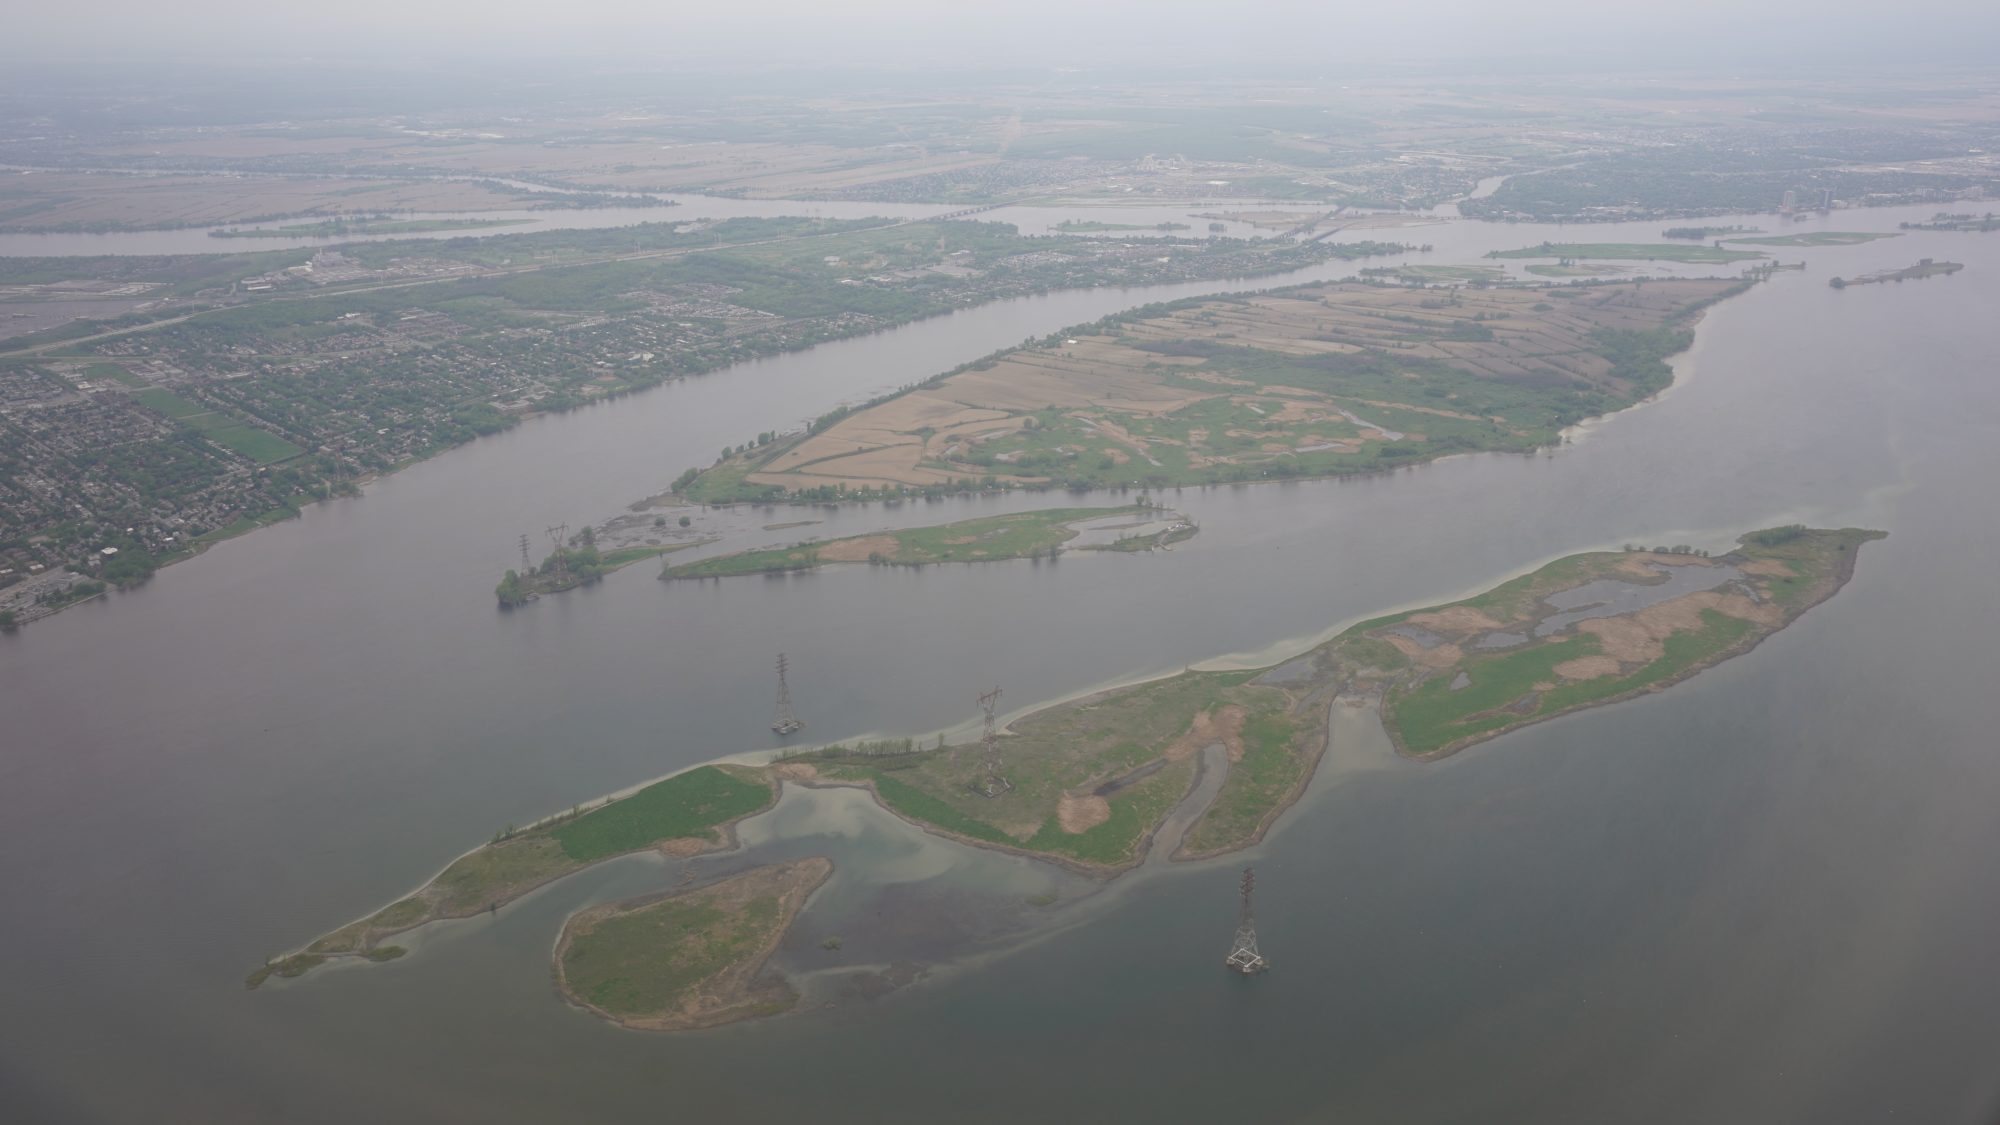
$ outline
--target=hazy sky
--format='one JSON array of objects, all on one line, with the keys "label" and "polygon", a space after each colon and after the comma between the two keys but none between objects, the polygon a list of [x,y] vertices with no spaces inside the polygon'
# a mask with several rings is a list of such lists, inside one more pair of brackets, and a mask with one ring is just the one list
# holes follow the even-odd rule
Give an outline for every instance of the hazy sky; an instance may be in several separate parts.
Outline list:
[{"label": "hazy sky", "polygon": [[292,0],[72,0],[9,5],[0,51],[18,56],[260,49],[281,53],[538,53],[699,62],[749,61],[935,65],[1284,60],[1288,63],[1510,55],[1582,61],[1647,55],[1660,62],[1769,57],[1774,63],[1794,59],[2000,55],[2000,4],[1990,0],[1906,0],[1893,4],[1829,0],[1678,0],[1640,4],[1617,0],[1451,0],[1355,3],[1336,0],[1027,0],[919,3],[914,0],[337,0],[326,4]]}]

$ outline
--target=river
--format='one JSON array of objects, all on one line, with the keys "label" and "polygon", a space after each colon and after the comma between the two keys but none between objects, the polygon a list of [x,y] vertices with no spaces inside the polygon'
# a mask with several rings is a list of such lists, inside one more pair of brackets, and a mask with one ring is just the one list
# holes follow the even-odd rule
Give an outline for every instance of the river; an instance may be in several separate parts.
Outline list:
[{"label": "river", "polygon": [[[1990,717],[1994,466],[2000,239],[1925,233],[1858,246],[1779,251],[1811,264],[1711,310],[1672,390],[1541,455],[1470,455],[1367,479],[1168,493],[1204,530],[1169,553],[663,585],[643,563],[589,589],[497,614],[488,593],[519,532],[607,517],[732,441],[1129,304],[1229,286],[1069,292],[988,306],[527,423],[165,570],[147,587],[64,613],[0,641],[0,888],[13,908],[0,937],[0,1116],[22,1121],[594,1121],[662,1112],[714,1122],[1119,1120],[1988,1121],[2000,1103],[2000,984],[1989,971],[2000,915],[1986,864],[2000,844]],[[919,733],[966,722],[978,691],[1000,684],[1011,707],[1234,654],[1281,655],[1345,620],[1478,589],[1553,556],[1632,540],[1722,546],[1736,530],[1792,521],[1884,527],[1848,589],[1757,649],[1659,695],[1529,728],[1434,765],[1397,761],[1365,723],[1343,722],[1313,789],[1253,855],[1138,873],[1074,910],[1075,923],[873,1003],[686,1037],[624,1033],[562,1005],[549,985],[547,954],[564,914],[590,902],[672,883],[672,864],[629,859],[554,885],[488,919],[436,927],[407,958],[245,992],[247,969],[395,896],[498,828],[711,757],[769,746],[770,659],[783,648],[812,738]],[[815,940],[850,902],[947,901],[952,887],[1067,888],[1037,865],[927,838],[848,794],[794,794],[744,830],[748,855],[832,854],[841,869],[800,927]],[[1411,230],[1440,263],[1549,238],[1652,238],[1660,224],[1562,229],[1452,224]],[[1260,930],[1275,971],[1252,981],[1223,973],[1237,866],[1257,862]],[[943,520],[1037,502],[1019,497],[843,510],[812,531],[831,535],[917,515]],[[1835,291],[1825,282],[1925,256],[1968,263],[1956,277]],[[1925,209],[1847,213],[1792,229],[1889,229]],[[923,947],[864,935],[841,951],[854,964]]]}]

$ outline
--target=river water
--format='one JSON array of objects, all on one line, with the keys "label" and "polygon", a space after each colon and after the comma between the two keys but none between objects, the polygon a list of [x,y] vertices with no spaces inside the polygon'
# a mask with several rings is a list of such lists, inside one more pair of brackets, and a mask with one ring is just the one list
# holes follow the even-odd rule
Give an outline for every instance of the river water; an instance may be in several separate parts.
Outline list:
[{"label": "river water", "polygon": [[[1192,1120],[1985,1122],[2000,1108],[2000,983],[1990,971],[2000,920],[1988,859],[2000,846],[1991,719],[1995,463],[2000,239],[1915,233],[1862,246],[1779,251],[1811,263],[1712,310],[1671,391],[1542,455],[1459,457],[1370,479],[1183,491],[1163,498],[1201,520],[1202,535],[1166,553],[665,585],[641,564],[591,589],[496,614],[488,591],[520,531],[605,518],[730,442],[1119,307],[1228,285],[1074,292],[1004,303],[738,368],[516,428],[164,571],[149,585],[0,638],[0,890],[12,907],[0,935],[0,1119],[36,1121],[541,1121],[668,1114],[710,1121]],[[246,970],[398,895],[497,829],[710,757],[767,747],[772,654],[785,649],[812,738],[921,733],[967,722],[978,691],[1001,684],[1010,707],[1222,657],[1276,659],[1346,620],[1476,590],[1552,556],[1634,540],[1722,547],[1737,530],[1791,521],[1884,528],[1848,589],[1754,651],[1656,696],[1536,726],[1428,766],[1395,760],[1365,716],[1344,712],[1314,787],[1252,856],[1139,872],[1053,919],[1038,941],[975,958],[883,1000],[687,1037],[623,1033],[560,1003],[546,957],[564,915],[587,903],[672,884],[680,868],[648,857],[609,863],[483,918],[424,931],[410,957],[244,992]],[[1040,865],[927,838],[848,793],[790,793],[722,864],[826,853],[841,867],[783,957],[808,969],[826,932],[850,934],[838,964],[897,960],[986,931],[979,908],[904,920],[896,905],[1082,892]],[[1418,229],[1440,264],[1547,238],[1651,238],[1659,225],[1558,229],[1460,224]],[[1074,500],[1048,495],[843,509],[776,540]],[[1237,867],[1258,864],[1260,933],[1276,970],[1252,981],[1223,973]],[[1925,256],[1968,263],[1956,277],[1834,291],[1825,282]],[[1840,214],[1829,229],[1889,229],[1921,209]]]}]

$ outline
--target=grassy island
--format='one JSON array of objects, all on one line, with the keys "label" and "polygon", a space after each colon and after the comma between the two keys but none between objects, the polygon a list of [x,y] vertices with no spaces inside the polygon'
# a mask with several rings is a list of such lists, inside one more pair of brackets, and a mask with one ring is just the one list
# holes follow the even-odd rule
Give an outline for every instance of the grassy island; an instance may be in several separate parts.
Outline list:
[{"label": "grassy island", "polygon": [[1524,725],[1662,688],[1751,647],[1834,593],[1850,578],[1859,545],[1885,533],[1855,529],[1817,530],[1791,526],[1746,534],[1735,551],[1716,558],[1682,548],[1596,553],[1567,557],[1466,601],[1378,619],[1350,629],[1330,645],[1332,654],[1381,697],[1385,725],[1402,753],[1437,758]]},{"label": "grassy island", "polygon": [[1880,239],[1898,237],[1896,233],[1816,231],[1805,233],[1756,237],[1743,237],[1724,239],[1727,244],[1781,247],[1805,247],[1857,245]]},{"label": "grassy island", "polygon": [[[298,976],[335,957],[389,960],[402,952],[382,939],[432,920],[475,915],[599,861],[651,847],[688,856],[724,845],[730,825],[773,804],[778,781],[868,788],[883,807],[929,831],[971,844],[1030,855],[1104,877],[1141,863],[1170,814],[1189,800],[1204,770],[1224,771],[1206,806],[1192,807],[1171,858],[1200,859],[1253,845],[1303,791],[1326,747],[1334,703],[1375,707],[1396,748],[1407,756],[1433,760],[1529,724],[1664,688],[1753,647],[1835,593],[1851,578],[1861,544],[1885,533],[1792,525],[1749,533],[1720,557],[1686,546],[1623,549],[1564,557],[1474,597],[1368,620],[1277,666],[1253,670],[1191,671],[1042,708],[1008,725],[992,758],[979,742],[923,744],[907,738],[791,753],[770,767],[702,766],[588,810],[581,808],[521,830],[510,828],[455,862],[418,892],[257,970],[247,983]],[[791,993],[755,978],[805,896],[825,878],[824,859],[758,870],[690,893],[596,909],[571,920],[557,954],[559,980],[574,1000],[631,1027],[695,1027],[784,1008]]]},{"label": "grassy island", "polygon": [[1830,286],[1837,289],[1855,285],[1875,284],[1926,279],[1933,276],[1948,276],[1964,269],[1963,264],[1949,261],[1941,262],[1925,257],[1914,265],[1898,269],[1880,271],[1846,279],[1837,276],[1829,280]]},{"label": "grassy island", "polygon": [[1765,257],[1761,252],[1728,249],[1714,246],[1634,243],[1557,243],[1545,242],[1537,246],[1505,251],[1491,251],[1485,256],[1496,259],[1556,258],[1568,260],[1591,259],[1665,261],[1684,263],[1725,263]]},{"label": "grassy island", "polygon": [[414,894],[322,937],[303,950],[266,966],[248,980],[253,989],[273,972],[294,977],[334,956],[379,958],[382,940],[435,920],[467,917],[494,910],[548,882],[603,860],[654,847],[681,856],[727,847],[734,823],[769,807],[776,799],[776,784],[766,771],[728,765],[704,765],[586,809],[580,806],[521,830],[509,824],[488,843],[459,858]]},{"label": "grassy island", "polygon": [[495,588],[495,597],[502,608],[512,608],[537,600],[540,596],[594,583],[613,572],[640,561],[703,545],[710,540],[624,547],[605,552],[598,550],[592,530],[586,529],[569,544],[559,547],[525,573],[509,569]]},{"label": "grassy island", "polygon": [[761,970],[811,893],[832,874],[833,864],[823,857],[812,857],[754,869],[696,889],[596,907],[573,915],[565,924],[554,955],[554,975],[563,994],[576,1004],[626,1027],[649,1030],[695,1029],[784,1011],[796,1004],[796,993],[781,977],[764,977]]},{"label": "grassy island", "polygon": [[[1144,505],[1106,508],[1065,508],[977,518],[934,527],[893,531],[730,554],[665,568],[664,579],[703,578],[802,571],[840,563],[919,567],[950,562],[981,562],[1020,558],[1056,558],[1081,533],[1078,524],[1097,523],[1096,532],[1118,532],[1118,537],[1069,549],[1133,551],[1151,550],[1195,535],[1195,526],[1176,514]],[[1123,523],[1104,524],[1119,517],[1127,517]]]},{"label": "grassy island", "polygon": [[689,470],[676,485],[685,498],[706,502],[791,500],[813,502],[972,489],[1129,487],[1150,488],[1376,472],[1470,450],[1528,451],[1558,441],[1563,426],[1633,404],[1667,386],[1673,375],[1665,359],[1691,342],[1687,327],[1702,308],[1748,283],[1713,279],[1661,279],[1559,289],[1517,287],[1442,291],[1363,283],[1312,284],[1258,295],[1202,298],[1143,308],[989,357],[858,409],[823,417],[807,433],[728,454],[706,471]]},{"label": "grassy island", "polygon": [[1931,231],[1974,232],[1984,233],[2000,229],[2000,217],[1989,211],[1982,215],[1969,213],[1944,213],[1940,212],[1929,221],[1899,224],[1903,229]]},{"label": "grassy island", "polygon": [[1421,285],[1493,284],[1506,280],[1504,268],[1490,266],[1438,265],[1417,264],[1392,267],[1374,267],[1362,269],[1359,273],[1363,278],[1377,278]]}]

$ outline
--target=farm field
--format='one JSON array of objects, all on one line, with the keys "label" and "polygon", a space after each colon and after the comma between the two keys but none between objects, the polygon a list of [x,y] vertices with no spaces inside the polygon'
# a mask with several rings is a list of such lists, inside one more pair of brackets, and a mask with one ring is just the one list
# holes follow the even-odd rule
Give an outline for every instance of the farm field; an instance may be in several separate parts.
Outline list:
[{"label": "farm field", "polygon": [[810,499],[969,487],[1155,487],[1366,472],[1468,450],[1529,450],[1553,442],[1564,425],[1636,402],[1672,379],[1664,358],[1687,346],[1683,327],[1702,306],[1737,290],[1734,280],[1665,280],[1559,289],[1469,289],[1446,292],[1359,283],[1320,284],[1252,296],[1209,298],[1141,310],[1016,348],[814,426],[808,435],[731,455],[685,484],[684,496],[703,501]]}]

